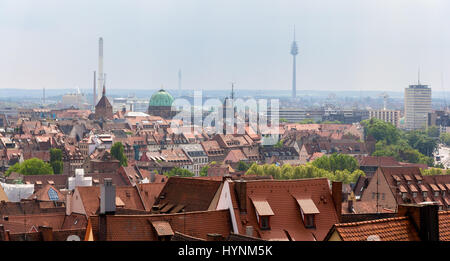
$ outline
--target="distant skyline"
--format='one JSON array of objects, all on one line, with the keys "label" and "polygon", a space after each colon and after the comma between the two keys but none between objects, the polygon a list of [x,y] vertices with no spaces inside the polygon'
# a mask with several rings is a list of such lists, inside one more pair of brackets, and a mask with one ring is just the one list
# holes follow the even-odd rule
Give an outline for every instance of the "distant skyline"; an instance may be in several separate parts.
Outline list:
[{"label": "distant skyline", "polygon": [[0,0],[0,33],[3,39],[0,48],[0,88],[45,89],[92,89],[92,72],[98,68],[98,38],[104,38],[104,72],[109,76],[106,89],[134,89],[178,89],[178,70],[183,72],[182,89],[225,90],[235,81],[235,89],[291,91],[292,86],[292,57],[289,52],[295,26],[299,53],[297,57],[297,92],[308,90],[396,91],[401,92],[409,85],[417,83],[417,71],[420,66],[420,81],[438,92],[449,91],[450,87],[450,1],[442,0],[300,0],[296,1],[280,0],[220,0],[214,1],[202,0],[114,1]]}]

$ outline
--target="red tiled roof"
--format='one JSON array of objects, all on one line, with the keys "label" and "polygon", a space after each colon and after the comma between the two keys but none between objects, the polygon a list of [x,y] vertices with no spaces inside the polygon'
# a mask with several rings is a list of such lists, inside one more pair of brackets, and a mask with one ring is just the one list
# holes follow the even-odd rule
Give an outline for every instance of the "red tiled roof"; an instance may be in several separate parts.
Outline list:
[{"label": "red tiled roof", "polygon": [[165,183],[147,183],[143,184],[137,184],[140,194],[146,210],[149,211],[154,204],[165,185]]},{"label": "red tiled roof", "polygon": [[[106,241],[154,241],[158,240],[157,234],[151,222],[160,221],[164,221],[168,223],[174,233],[178,232],[187,235],[206,240],[208,234],[213,233],[220,234],[226,238],[232,230],[231,224],[230,213],[228,209],[225,210],[190,212],[174,214],[152,215],[106,215],[107,232]],[[99,224],[99,216],[90,217],[94,236],[94,240],[98,240],[99,232],[98,226]]]},{"label": "red tiled roof", "polygon": [[347,241],[369,241],[373,238],[379,238],[380,241],[416,241],[420,240],[418,233],[407,217],[397,217],[393,218],[390,218],[368,221],[339,224],[336,224],[333,229],[338,232],[342,240]]},{"label": "red tiled roof", "polygon": [[[79,193],[87,216],[91,216],[96,214],[99,209],[100,205],[100,187],[76,187]],[[137,190],[135,187],[116,187],[116,197],[120,198],[124,204],[124,209],[140,210],[144,211],[145,209]]]},{"label": "red tiled roof", "polygon": [[397,160],[396,161],[394,157],[384,157],[368,156],[364,156],[366,157],[362,157],[359,161],[359,165],[362,166],[400,166],[400,165]]},{"label": "red tiled roof", "polygon": [[203,211],[208,210],[213,199],[221,186],[222,181],[219,181],[208,179],[188,178],[180,177],[170,177],[160,194],[159,199],[156,203],[157,204],[171,203],[175,205],[185,205],[185,212],[192,211]]},{"label": "red tiled roof", "polygon": [[[238,206],[242,206],[237,199],[239,198],[237,187],[244,185],[238,184],[243,181],[234,181],[229,183],[230,187],[231,197],[235,215],[238,221],[238,228],[239,234],[245,234],[245,226],[251,226],[254,228],[256,237],[268,240],[289,240],[288,233],[291,239],[297,241],[307,241],[322,240],[333,225],[338,222],[338,218],[331,194],[327,178],[318,178],[316,179],[286,180],[258,180],[245,182],[246,203],[246,213],[241,213]],[[270,206],[274,215],[270,217],[270,230],[260,230],[256,215],[256,210],[252,203],[252,199],[265,199]],[[320,213],[315,215],[316,229],[305,228],[302,218],[299,206],[296,199],[311,199],[314,203]]]},{"label": "red tiled roof", "polygon": [[442,241],[450,241],[450,211],[440,211],[438,212],[439,224],[439,240]]}]

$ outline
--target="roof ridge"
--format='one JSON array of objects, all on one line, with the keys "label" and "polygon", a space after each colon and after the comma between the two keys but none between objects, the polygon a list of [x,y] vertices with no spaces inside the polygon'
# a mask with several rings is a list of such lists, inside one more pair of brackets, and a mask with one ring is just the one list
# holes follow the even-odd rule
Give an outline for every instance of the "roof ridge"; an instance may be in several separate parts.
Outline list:
[{"label": "roof ridge", "polygon": [[381,219],[371,220],[355,222],[345,223],[340,223],[334,225],[337,227],[347,227],[357,225],[370,224],[381,223],[391,221],[406,220],[409,218],[405,216],[402,216],[400,217],[383,218]]}]

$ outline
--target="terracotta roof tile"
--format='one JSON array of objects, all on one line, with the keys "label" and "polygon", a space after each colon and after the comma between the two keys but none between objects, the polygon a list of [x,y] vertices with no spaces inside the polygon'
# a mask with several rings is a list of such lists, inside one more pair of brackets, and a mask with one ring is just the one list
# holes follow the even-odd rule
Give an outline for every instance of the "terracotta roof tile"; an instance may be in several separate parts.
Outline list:
[{"label": "terracotta roof tile", "polygon": [[406,217],[398,217],[394,218],[390,218],[377,220],[339,224],[334,225],[336,230],[344,241],[367,241],[369,236],[373,236],[377,237],[382,241],[415,241],[419,240],[418,233]]},{"label": "terracotta roof tile", "polygon": [[157,204],[171,203],[175,205],[185,205],[185,212],[194,211],[203,211],[208,209],[213,199],[221,185],[222,181],[206,179],[175,177],[170,177],[166,184],[162,190],[156,203]]},{"label": "terracotta roof tile", "polygon": [[[157,234],[152,223],[156,221],[163,221],[170,225],[173,232],[178,232],[193,237],[206,240],[208,234],[213,233],[220,234],[226,238],[232,230],[230,215],[229,209],[225,210],[211,211],[190,212],[174,214],[144,215],[106,215],[107,232],[106,241],[154,241],[158,240]],[[99,216],[94,216],[90,218],[94,236],[94,240],[98,240],[98,234]]]}]

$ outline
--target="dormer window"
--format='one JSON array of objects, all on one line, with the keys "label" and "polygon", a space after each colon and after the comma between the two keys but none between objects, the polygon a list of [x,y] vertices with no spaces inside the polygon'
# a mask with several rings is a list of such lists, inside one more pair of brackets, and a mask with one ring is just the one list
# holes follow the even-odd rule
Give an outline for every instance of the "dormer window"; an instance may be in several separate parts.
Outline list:
[{"label": "dormer window", "polygon": [[306,228],[314,228],[316,227],[315,220],[316,215],[320,213],[316,206],[312,200],[313,199],[306,199],[296,198],[298,204],[300,208],[300,211],[304,224]]},{"label": "dormer window", "polygon": [[425,190],[423,193],[423,197],[427,197],[427,192]]},{"label": "dormer window", "polygon": [[269,230],[270,228],[270,217],[274,215],[274,213],[271,208],[267,200],[251,199],[255,208],[256,215],[259,225],[260,229],[265,230]]}]

